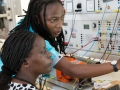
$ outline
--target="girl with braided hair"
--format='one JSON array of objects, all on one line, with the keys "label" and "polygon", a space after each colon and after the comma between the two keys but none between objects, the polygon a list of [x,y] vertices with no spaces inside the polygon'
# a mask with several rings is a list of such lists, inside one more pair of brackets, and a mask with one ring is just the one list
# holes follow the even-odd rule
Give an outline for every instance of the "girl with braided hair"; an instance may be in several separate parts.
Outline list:
[{"label": "girl with braided hair", "polygon": [[60,0],[30,0],[30,2],[28,6],[28,9],[24,18],[19,23],[11,32],[11,33],[16,31],[19,30],[25,30],[31,32],[36,33],[41,36],[45,39],[46,47],[47,50],[52,54],[51,59],[53,60],[52,65],[53,68],[57,69],[70,76],[74,78],[89,78],[101,75],[106,74],[111,72],[120,70],[120,60],[114,65],[115,67],[109,62],[110,63],[98,64],[83,65],[75,64],[71,63],[68,59],[61,54],[61,53],[65,53],[64,40],[65,42],[64,37],[62,27],[64,21],[65,11]]},{"label": "girl with braided hair", "polygon": [[[45,42],[43,38],[37,34],[36,33],[32,33],[24,30],[18,30],[11,34],[6,40],[1,50],[1,58],[3,63],[2,70],[0,73],[0,90],[37,90],[37,88],[35,86],[35,82],[37,78],[40,74],[45,74],[50,72],[51,70],[51,65],[52,61],[50,58],[51,54],[46,50]],[[12,76],[15,75],[14,77]]]}]

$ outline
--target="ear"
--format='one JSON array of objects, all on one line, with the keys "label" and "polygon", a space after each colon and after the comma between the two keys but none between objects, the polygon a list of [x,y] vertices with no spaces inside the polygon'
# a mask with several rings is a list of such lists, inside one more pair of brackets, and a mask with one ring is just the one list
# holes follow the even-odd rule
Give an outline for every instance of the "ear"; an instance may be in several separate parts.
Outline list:
[{"label": "ear", "polygon": [[64,7],[64,14],[66,14],[66,9]]},{"label": "ear", "polygon": [[35,15],[36,19],[38,23],[39,25],[40,23],[39,18]]},{"label": "ear", "polygon": [[29,63],[27,59],[26,58],[22,65],[22,67],[30,67]]}]

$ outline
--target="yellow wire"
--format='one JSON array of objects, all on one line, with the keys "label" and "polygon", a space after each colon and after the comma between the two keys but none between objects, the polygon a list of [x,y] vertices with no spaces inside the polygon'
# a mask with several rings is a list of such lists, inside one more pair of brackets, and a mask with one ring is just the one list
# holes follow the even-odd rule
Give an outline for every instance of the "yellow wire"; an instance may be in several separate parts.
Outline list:
[{"label": "yellow wire", "polygon": [[[46,79],[46,85],[45,83],[46,89],[47,90],[48,90],[47,86],[48,82],[48,80],[50,80],[57,77],[53,76],[52,76],[48,79]],[[73,85],[72,84],[70,90],[72,90],[72,87],[74,86],[78,79],[75,79],[75,83],[74,81]]]},{"label": "yellow wire", "polygon": [[[95,52],[99,51],[96,49],[99,47],[96,47],[90,58],[94,56]],[[86,63],[87,63],[91,60],[89,58]],[[103,22],[104,21],[102,21],[101,26]],[[102,13],[103,13],[103,12],[102,11]],[[99,46],[99,43],[98,44]]]},{"label": "yellow wire", "polygon": [[[105,27],[108,28],[110,23],[108,23],[112,20],[113,14],[112,14],[109,21],[108,22],[107,26]],[[107,29],[106,32],[107,34]],[[105,55],[106,57],[106,52]],[[106,48],[107,48],[107,47],[106,46]],[[104,50],[105,50],[105,49],[104,48]],[[105,60],[105,62],[106,62],[106,61]]]},{"label": "yellow wire", "polygon": [[48,80],[46,78],[46,85],[45,83],[46,89],[47,90],[48,90],[47,87],[48,82],[47,84]]},{"label": "yellow wire", "polygon": [[[98,50],[98,46],[97,46],[94,51],[90,57],[94,57],[95,54]],[[113,17],[113,13],[110,17],[109,22],[110,22]],[[90,60],[89,58],[87,61],[87,64]],[[108,24],[106,27],[108,28]],[[103,23],[102,21],[101,26]],[[106,31],[107,33],[107,30]],[[98,44],[99,46],[99,43]]]},{"label": "yellow wire", "polygon": [[75,79],[75,81],[70,88],[70,90],[73,90],[73,86],[74,86],[78,79]]},{"label": "yellow wire", "polygon": [[46,89],[47,90],[49,90],[47,88],[48,80],[50,80],[57,77],[53,76],[52,76],[48,79],[46,79],[46,85],[45,83]]},{"label": "yellow wire", "polygon": [[[112,50],[108,55],[106,59],[106,63],[108,59],[112,52]],[[115,35],[114,44],[114,46],[116,42],[115,41],[117,37]],[[117,34],[117,29],[116,32]],[[118,28],[118,27],[117,26],[117,28]]]},{"label": "yellow wire", "polygon": [[[104,42],[105,38],[104,40],[105,36],[106,33],[107,31],[106,29],[106,32],[105,33],[105,31],[104,27],[104,25],[102,30],[100,30],[104,33],[103,34],[101,38],[101,42],[104,46]],[[102,24],[103,26],[104,24],[104,20]],[[107,28],[108,24],[106,27]],[[104,49],[105,51],[105,48]]]}]

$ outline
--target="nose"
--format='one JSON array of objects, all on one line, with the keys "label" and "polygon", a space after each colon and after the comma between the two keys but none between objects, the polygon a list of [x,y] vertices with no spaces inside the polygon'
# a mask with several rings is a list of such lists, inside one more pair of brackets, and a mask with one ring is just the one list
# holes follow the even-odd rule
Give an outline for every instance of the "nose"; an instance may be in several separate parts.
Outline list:
[{"label": "nose", "polygon": [[51,53],[47,51],[47,55],[49,58],[53,55]]},{"label": "nose", "polygon": [[63,22],[62,20],[58,20],[57,25],[58,28],[62,28]]}]

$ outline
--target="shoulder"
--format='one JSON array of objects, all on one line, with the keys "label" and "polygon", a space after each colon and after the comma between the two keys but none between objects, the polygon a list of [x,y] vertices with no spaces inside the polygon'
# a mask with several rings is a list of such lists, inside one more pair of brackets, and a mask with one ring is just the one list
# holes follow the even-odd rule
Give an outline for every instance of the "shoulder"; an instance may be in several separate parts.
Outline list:
[{"label": "shoulder", "polygon": [[55,48],[48,42],[50,41],[45,40],[46,46],[46,48],[48,51],[49,52],[52,54],[51,58],[53,61],[55,57],[59,55],[57,54],[61,54],[59,52],[55,50]]},{"label": "shoulder", "polygon": [[49,52],[53,55],[50,57],[53,61],[52,63],[52,67],[54,67],[64,56],[57,51],[56,51],[54,47],[50,45],[52,44],[49,43],[49,41],[45,40],[46,46],[46,48],[48,51]]},{"label": "shoulder", "polygon": [[[16,26],[19,26],[24,19],[24,17],[23,17],[17,22]],[[31,25],[30,24],[29,31],[34,33],[34,31]]]},{"label": "shoulder", "polygon": [[9,84],[9,90],[39,90],[34,86],[33,86],[30,84],[23,84],[12,82]]}]

